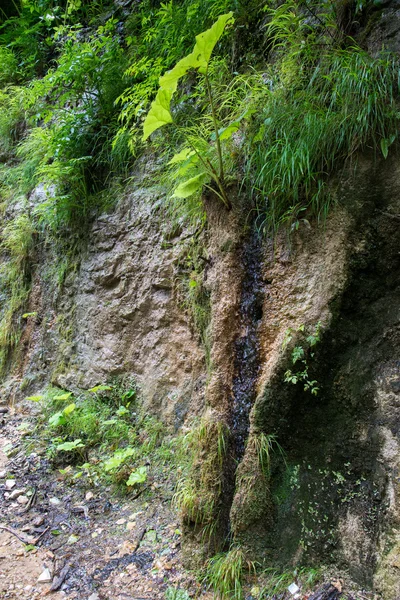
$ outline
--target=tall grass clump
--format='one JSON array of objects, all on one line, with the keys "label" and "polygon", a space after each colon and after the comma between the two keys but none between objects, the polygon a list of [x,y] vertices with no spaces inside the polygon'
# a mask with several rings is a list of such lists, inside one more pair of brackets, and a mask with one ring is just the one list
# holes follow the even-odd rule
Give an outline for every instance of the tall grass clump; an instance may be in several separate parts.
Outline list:
[{"label": "tall grass clump", "polygon": [[30,287],[30,274],[31,254],[33,246],[34,225],[28,215],[21,215],[16,218],[5,223],[1,232],[0,245],[0,251],[2,259],[0,266],[0,297],[2,301],[0,312],[0,371],[4,370],[10,353],[18,344],[20,337],[20,322],[22,317],[21,312],[29,295]]},{"label": "tall grass clump", "polygon": [[207,563],[205,580],[212,589],[215,595],[214,597],[220,600],[243,600],[242,580],[245,573],[255,573],[255,563],[247,559],[245,553],[244,549],[239,546],[234,546],[226,553],[220,553],[210,559]]},{"label": "tall grass clump", "polygon": [[[267,78],[265,88],[256,101],[260,107],[248,139],[246,166],[247,181],[252,188],[264,216],[266,229],[275,231],[283,222],[297,228],[300,218],[309,214],[321,218],[326,216],[332,201],[332,195],[328,187],[328,176],[342,167],[347,160],[368,147],[372,147],[386,158],[390,145],[397,139],[400,114],[398,110],[399,86],[399,63],[396,57],[384,53],[378,58],[372,58],[352,41],[337,43],[337,32],[330,19],[321,30],[308,24],[306,16],[298,11],[294,2],[285,4],[275,11],[271,11],[271,21],[268,29],[279,59]],[[325,15],[321,15],[321,23],[324,24]]]},{"label": "tall grass clump", "polygon": [[180,454],[182,469],[174,499],[175,505],[179,508],[184,525],[200,531],[205,540],[210,540],[218,528],[221,505],[221,494],[223,487],[223,463],[227,452],[228,430],[225,424],[211,415],[207,415],[199,422],[193,425],[191,429],[181,440]]}]

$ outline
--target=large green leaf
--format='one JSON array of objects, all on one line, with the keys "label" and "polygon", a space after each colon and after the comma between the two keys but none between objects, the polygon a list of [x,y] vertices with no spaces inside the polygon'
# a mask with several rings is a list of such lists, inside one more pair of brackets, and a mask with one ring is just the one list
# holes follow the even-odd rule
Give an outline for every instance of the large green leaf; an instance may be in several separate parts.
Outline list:
[{"label": "large green leaf", "polygon": [[181,59],[171,70],[166,72],[163,76],[160,77],[159,84],[162,89],[170,90],[172,94],[176,91],[178,82],[180,78],[184,76],[190,69],[195,69],[200,68],[201,64],[196,58],[193,52]]},{"label": "large green leaf", "polygon": [[129,478],[126,482],[127,487],[128,486],[133,486],[137,484],[143,483],[146,481],[147,477],[147,471],[146,467],[143,466],[131,472]]},{"label": "large green leaf", "polygon": [[196,43],[192,52],[177,63],[174,68],[166,73],[161,77],[159,82],[160,88],[171,90],[173,94],[177,88],[177,84],[180,78],[186,74],[191,69],[197,69],[202,73],[206,72],[211,55],[216,44],[222,35],[226,26],[234,22],[233,13],[231,12],[220,16],[211,28],[196,36]]},{"label": "large green leaf", "polygon": [[144,123],[144,129],[143,142],[155,131],[168,123],[172,123],[172,116],[170,112],[170,103],[173,92],[167,89],[160,89],[158,92],[156,97],[151,106],[149,113],[148,113]]},{"label": "large green leaf", "polygon": [[174,195],[175,197],[184,199],[194,194],[200,190],[203,186],[206,181],[210,179],[209,173],[203,172],[198,175],[187,180],[181,183],[174,191]]},{"label": "large green leaf", "polygon": [[192,53],[194,56],[194,61],[200,63],[197,67],[202,74],[206,73],[208,64],[215,46],[221,37],[227,25],[234,23],[233,12],[231,12],[221,15],[213,25],[211,28],[196,36],[196,43]]},{"label": "large green leaf", "polygon": [[66,416],[70,415],[75,409],[77,404],[73,403],[69,405],[63,410],[63,414]]},{"label": "large green leaf", "polygon": [[57,445],[56,450],[59,451],[72,451],[78,448],[83,448],[84,446],[81,439],[77,439],[71,442],[65,442],[61,444]]},{"label": "large green leaf", "polygon": [[195,154],[194,150],[192,150],[188,148],[184,148],[183,150],[173,156],[172,159],[166,164],[170,165],[183,162]]},{"label": "large green leaf", "polygon": [[172,117],[170,111],[170,102],[173,95],[177,88],[179,79],[185,75],[191,69],[196,69],[201,73],[205,74],[207,70],[208,64],[213,50],[223,33],[226,26],[234,22],[233,13],[229,13],[221,15],[211,28],[196,36],[196,42],[193,52],[183,58],[176,64],[174,68],[164,74],[159,81],[160,88],[156,97],[151,106],[144,123],[144,129],[143,142],[155,131],[166,124],[172,122]]}]

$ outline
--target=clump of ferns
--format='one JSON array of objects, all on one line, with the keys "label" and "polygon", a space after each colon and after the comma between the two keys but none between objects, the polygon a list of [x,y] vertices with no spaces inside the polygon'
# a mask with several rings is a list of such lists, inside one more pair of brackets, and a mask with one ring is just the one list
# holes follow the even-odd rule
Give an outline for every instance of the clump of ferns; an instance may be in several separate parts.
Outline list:
[{"label": "clump of ferns", "polygon": [[210,539],[218,526],[221,493],[223,484],[223,463],[226,456],[229,432],[225,423],[216,419],[212,414],[197,422],[181,440],[180,448],[182,471],[173,500],[180,511],[183,524],[201,529],[203,537]]}]

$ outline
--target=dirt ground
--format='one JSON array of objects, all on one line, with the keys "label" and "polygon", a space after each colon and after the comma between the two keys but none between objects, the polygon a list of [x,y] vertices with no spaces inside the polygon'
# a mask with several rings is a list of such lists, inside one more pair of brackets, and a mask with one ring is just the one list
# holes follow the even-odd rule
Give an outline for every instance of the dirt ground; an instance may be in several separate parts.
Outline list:
[{"label": "dirt ground", "polygon": [[[0,416],[0,599],[31,600],[48,595],[54,600],[154,600],[164,598],[168,587],[187,590],[191,596],[211,598],[180,565],[180,534],[177,516],[170,507],[172,491],[168,481],[154,484],[154,488],[135,500],[113,495],[112,490],[95,486],[91,489],[80,484],[68,485],[59,472],[51,469],[44,452],[26,447],[23,441],[24,430],[20,427],[30,416],[12,411]],[[41,575],[46,581],[39,582]]]}]

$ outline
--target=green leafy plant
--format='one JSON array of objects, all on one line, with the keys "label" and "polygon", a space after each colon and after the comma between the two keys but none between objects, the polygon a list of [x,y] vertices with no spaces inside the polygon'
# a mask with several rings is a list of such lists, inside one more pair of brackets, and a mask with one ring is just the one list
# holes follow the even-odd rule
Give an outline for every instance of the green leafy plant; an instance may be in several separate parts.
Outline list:
[{"label": "green leafy plant", "polygon": [[[298,366],[301,364],[300,370],[287,369],[284,375],[284,382],[293,384],[302,383],[304,391],[310,391],[312,395],[317,396],[319,389],[317,380],[311,380],[309,373],[309,359],[313,359],[315,355],[314,348],[319,341],[320,343],[322,323],[318,322],[313,332],[308,335],[305,339],[305,344],[294,346],[291,353],[292,364]],[[290,327],[285,333],[283,349],[291,342],[294,332]],[[297,332],[303,333],[306,327],[302,324],[297,330]]]},{"label": "green leafy plant", "polygon": [[115,451],[113,455],[103,463],[103,467],[106,472],[113,471],[117,469],[129,458],[133,456],[137,453],[135,449],[131,447],[127,447],[126,449],[120,450]]},{"label": "green leafy plant", "polygon": [[147,468],[143,466],[135,470],[131,472],[131,473],[126,483],[127,486],[130,487],[146,482],[147,478]]},{"label": "green leafy plant", "polygon": [[67,423],[69,415],[76,409],[76,405],[77,404],[73,403],[69,405],[62,411],[56,413],[49,418],[49,425],[52,427],[59,427],[60,425],[64,425]]},{"label": "green leafy plant", "polygon": [[85,447],[80,438],[70,442],[65,442],[57,445],[56,448],[57,451],[62,451],[69,452],[74,451],[77,449],[83,448]]},{"label": "green leafy plant", "polygon": [[190,600],[190,598],[189,594],[186,590],[178,589],[180,588],[169,587],[166,592],[165,595],[165,600]]},{"label": "green leafy plant", "polygon": [[145,119],[143,129],[144,133],[143,140],[147,139],[154,131],[174,121],[170,106],[173,96],[177,89],[179,80],[191,70],[195,70],[204,77],[205,88],[211,109],[211,115],[214,131],[212,139],[216,146],[218,167],[214,166],[203,149],[208,149],[208,140],[200,138],[197,145],[195,139],[188,134],[187,139],[188,146],[184,148],[170,160],[169,165],[179,164],[181,173],[187,171],[189,167],[194,168],[200,172],[179,184],[173,194],[179,198],[186,198],[196,193],[213,180],[217,188],[213,190],[220,198],[227,208],[231,208],[231,203],[227,196],[226,189],[221,141],[228,139],[238,130],[241,119],[247,114],[244,114],[226,127],[221,128],[218,120],[208,73],[213,50],[228,25],[234,22],[233,13],[231,12],[220,16],[211,28],[195,37],[197,41],[192,52],[180,60],[174,67],[160,78],[160,88]]}]

